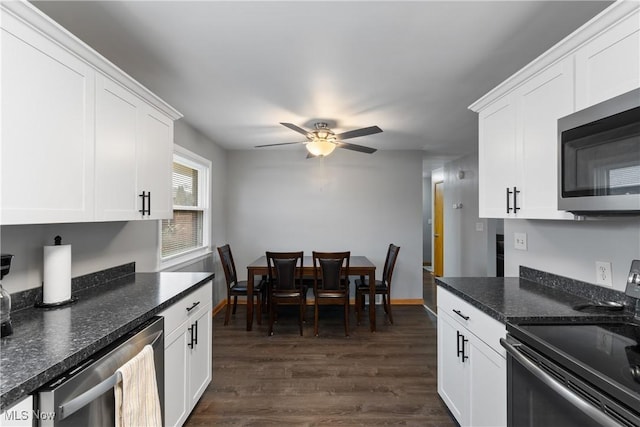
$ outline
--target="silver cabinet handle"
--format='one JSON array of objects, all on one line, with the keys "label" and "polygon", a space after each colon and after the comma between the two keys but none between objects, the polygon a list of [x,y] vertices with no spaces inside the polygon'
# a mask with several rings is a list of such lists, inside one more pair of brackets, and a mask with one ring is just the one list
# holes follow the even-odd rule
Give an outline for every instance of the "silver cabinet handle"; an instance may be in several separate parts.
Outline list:
[{"label": "silver cabinet handle", "polygon": [[500,338],[500,343],[512,357],[538,379],[574,406],[579,409],[585,414],[603,426],[610,426],[614,427],[619,425],[606,415],[559,382],[519,352],[516,347],[503,338]]}]

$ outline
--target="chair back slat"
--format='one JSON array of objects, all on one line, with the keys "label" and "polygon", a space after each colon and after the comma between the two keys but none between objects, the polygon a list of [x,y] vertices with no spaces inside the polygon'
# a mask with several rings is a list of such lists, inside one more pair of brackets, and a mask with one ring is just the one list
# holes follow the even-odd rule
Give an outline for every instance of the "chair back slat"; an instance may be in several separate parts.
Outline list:
[{"label": "chair back slat", "polygon": [[350,252],[319,252],[313,251],[314,273],[314,286],[323,290],[334,290],[343,291],[348,285]]},{"label": "chair back slat", "polygon": [[383,270],[383,274],[382,281],[388,286],[390,286],[392,277],[400,247],[393,245],[395,244],[390,244],[388,250]]},{"label": "chair back slat", "polygon": [[229,243],[221,247],[218,247],[218,251],[222,265],[228,287],[236,283],[237,283],[237,279],[236,270],[232,254]]},{"label": "chair back slat", "polygon": [[302,290],[303,252],[266,252],[268,267],[268,280],[273,291],[281,291]]}]

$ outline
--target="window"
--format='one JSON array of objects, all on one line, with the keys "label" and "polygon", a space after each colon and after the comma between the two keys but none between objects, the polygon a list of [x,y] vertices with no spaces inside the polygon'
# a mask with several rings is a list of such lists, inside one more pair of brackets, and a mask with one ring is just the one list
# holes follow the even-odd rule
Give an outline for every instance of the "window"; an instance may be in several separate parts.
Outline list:
[{"label": "window", "polygon": [[177,145],[174,152],[172,182],[173,206],[173,218],[161,221],[161,261],[164,267],[177,264],[201,255],[209,251],[209,181],[211,162]]}]

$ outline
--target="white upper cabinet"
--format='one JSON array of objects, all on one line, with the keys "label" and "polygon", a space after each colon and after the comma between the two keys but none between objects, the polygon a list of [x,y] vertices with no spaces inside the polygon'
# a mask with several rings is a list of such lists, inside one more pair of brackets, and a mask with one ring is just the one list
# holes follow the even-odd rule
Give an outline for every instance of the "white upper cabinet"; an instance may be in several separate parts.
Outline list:
[{"label": "white upper cabinet", "polygon": [[146,198],[144,205],[145,210],[144,217],[152,219],[161,219],[172,218],[173,214],[172,182],[173,154],[173,121],[149,106],[144,106],[141,125],[142,129],[139,147],[138,172],[138,198],[142,202],[141,194]]},{"label": "white upper cabinet", "polygon": [[94,80],[92,68],[40,34],[28,28],[12,15],[3,13],[1,39],[2,59],[1,63],[2,147],[2,224],[90,220],[93,212],[93,126]]},{"label": "white upper cabinet", "polygon": [[479,212],[481,217],[498,218],[544,218],[548,219],[571,218],[571,214],[556,210],[557,198],[557,135],[556,124],[558,118],[570,113],[573,108],[573,62],[569,59],[565,59],[538,74],[510,93],[497,100],[480,112],[479,121]]},{"label": "white upper cabinet", "polygon": [[557,119],[572,112],[574,94],[572,81],[573,73],[573,63],[569,57],[533,77],[514,92],[517,105],[516,140],[518,144],[518,170],[519,176],[515,204],[517,210],[515,217],[550,219],[573,219],[573,214],[557,210],[558,177],[557,158]]},{"label": "white upper cabinet", "polygon": [[171,184],[173,143],[173,120],[147,104],[124,87],[105,76],[98,73],[96,87],[97,91],[96,116],[96,220],[123,220],[172,218]]},{"label": "white upper cabinet", "polygon": [[640,18],[638,2],[617,2],[469,107],[479,113],[479,216],[493,218],[562,219],[574,219],[572,214],[557,209],[558,167],[557,123],[558,119],[591,105],[640,87]]},{"label": "white upper cabinet", "polygon": [[640,87],[640,11],[636,11],[628,15],[580,48],[576,53],[576,110],[580,110]]},{"label": "white upper cabinet", "polygon": [[[0,221],[2,225],[171,218],[171,187],[173,136],[173,121],[181,117],[179,113],[134,80],[27,2],[1,2],[0,18],[2,57],[1,79],[2,133],[1,162],[2,199]],[[143,211],[141,192],[145,194]]]},{"label": "white upper cabinet", "polygon": [[[511,195],[506,191],[513,191],[513,187],[519,185],[517,175],[518,149],[516,139],[516,108],[511,96],[507,95],[494,103],[480,113],[479,124],[479,206],[480,216],[496,218],[514,216]],[[507,214],[507,203],[509,203],[509,211]]]},{"label": "white upper cabinet", "polygon": [[118,84],[103,75],[98,75],[96,87],[97,91],[96,116],[96,161],[95,169],[96,183],[96,220],[131,220],[138,218],[137,175],[137,148],[140,137],[140,102],[138,98]]}]

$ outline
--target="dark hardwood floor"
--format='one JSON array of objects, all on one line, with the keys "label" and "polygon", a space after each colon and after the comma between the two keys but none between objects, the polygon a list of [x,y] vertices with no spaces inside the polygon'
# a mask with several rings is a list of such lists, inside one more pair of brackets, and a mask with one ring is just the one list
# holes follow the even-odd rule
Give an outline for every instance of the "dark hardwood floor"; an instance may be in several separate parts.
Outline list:
[{"label": "dark hardwood floor", "polygon": [[378,331],[370,334],[364,318],[361,325],[356,325],[355,316],[351,311],[350,337],[344,337],[341,306],[321,306],[319,337],[313,336],[313,307],[308,307],[303,337],[298,334],[296,311],[289,307],[280,315],[272,337],[267,336],[267,321],[250,332],[245,331],[245,306],[239,306],[229,325],[223,326],[223,312],[213,318],[213,380],[188,420],[186,426],[232,425],[237,426],[282,426],[367,425],[455,426],[437,393],[436,378],[436,319],[422,306],[393,306],[394,326],[387,323],[382,308],[378,308]]}]

